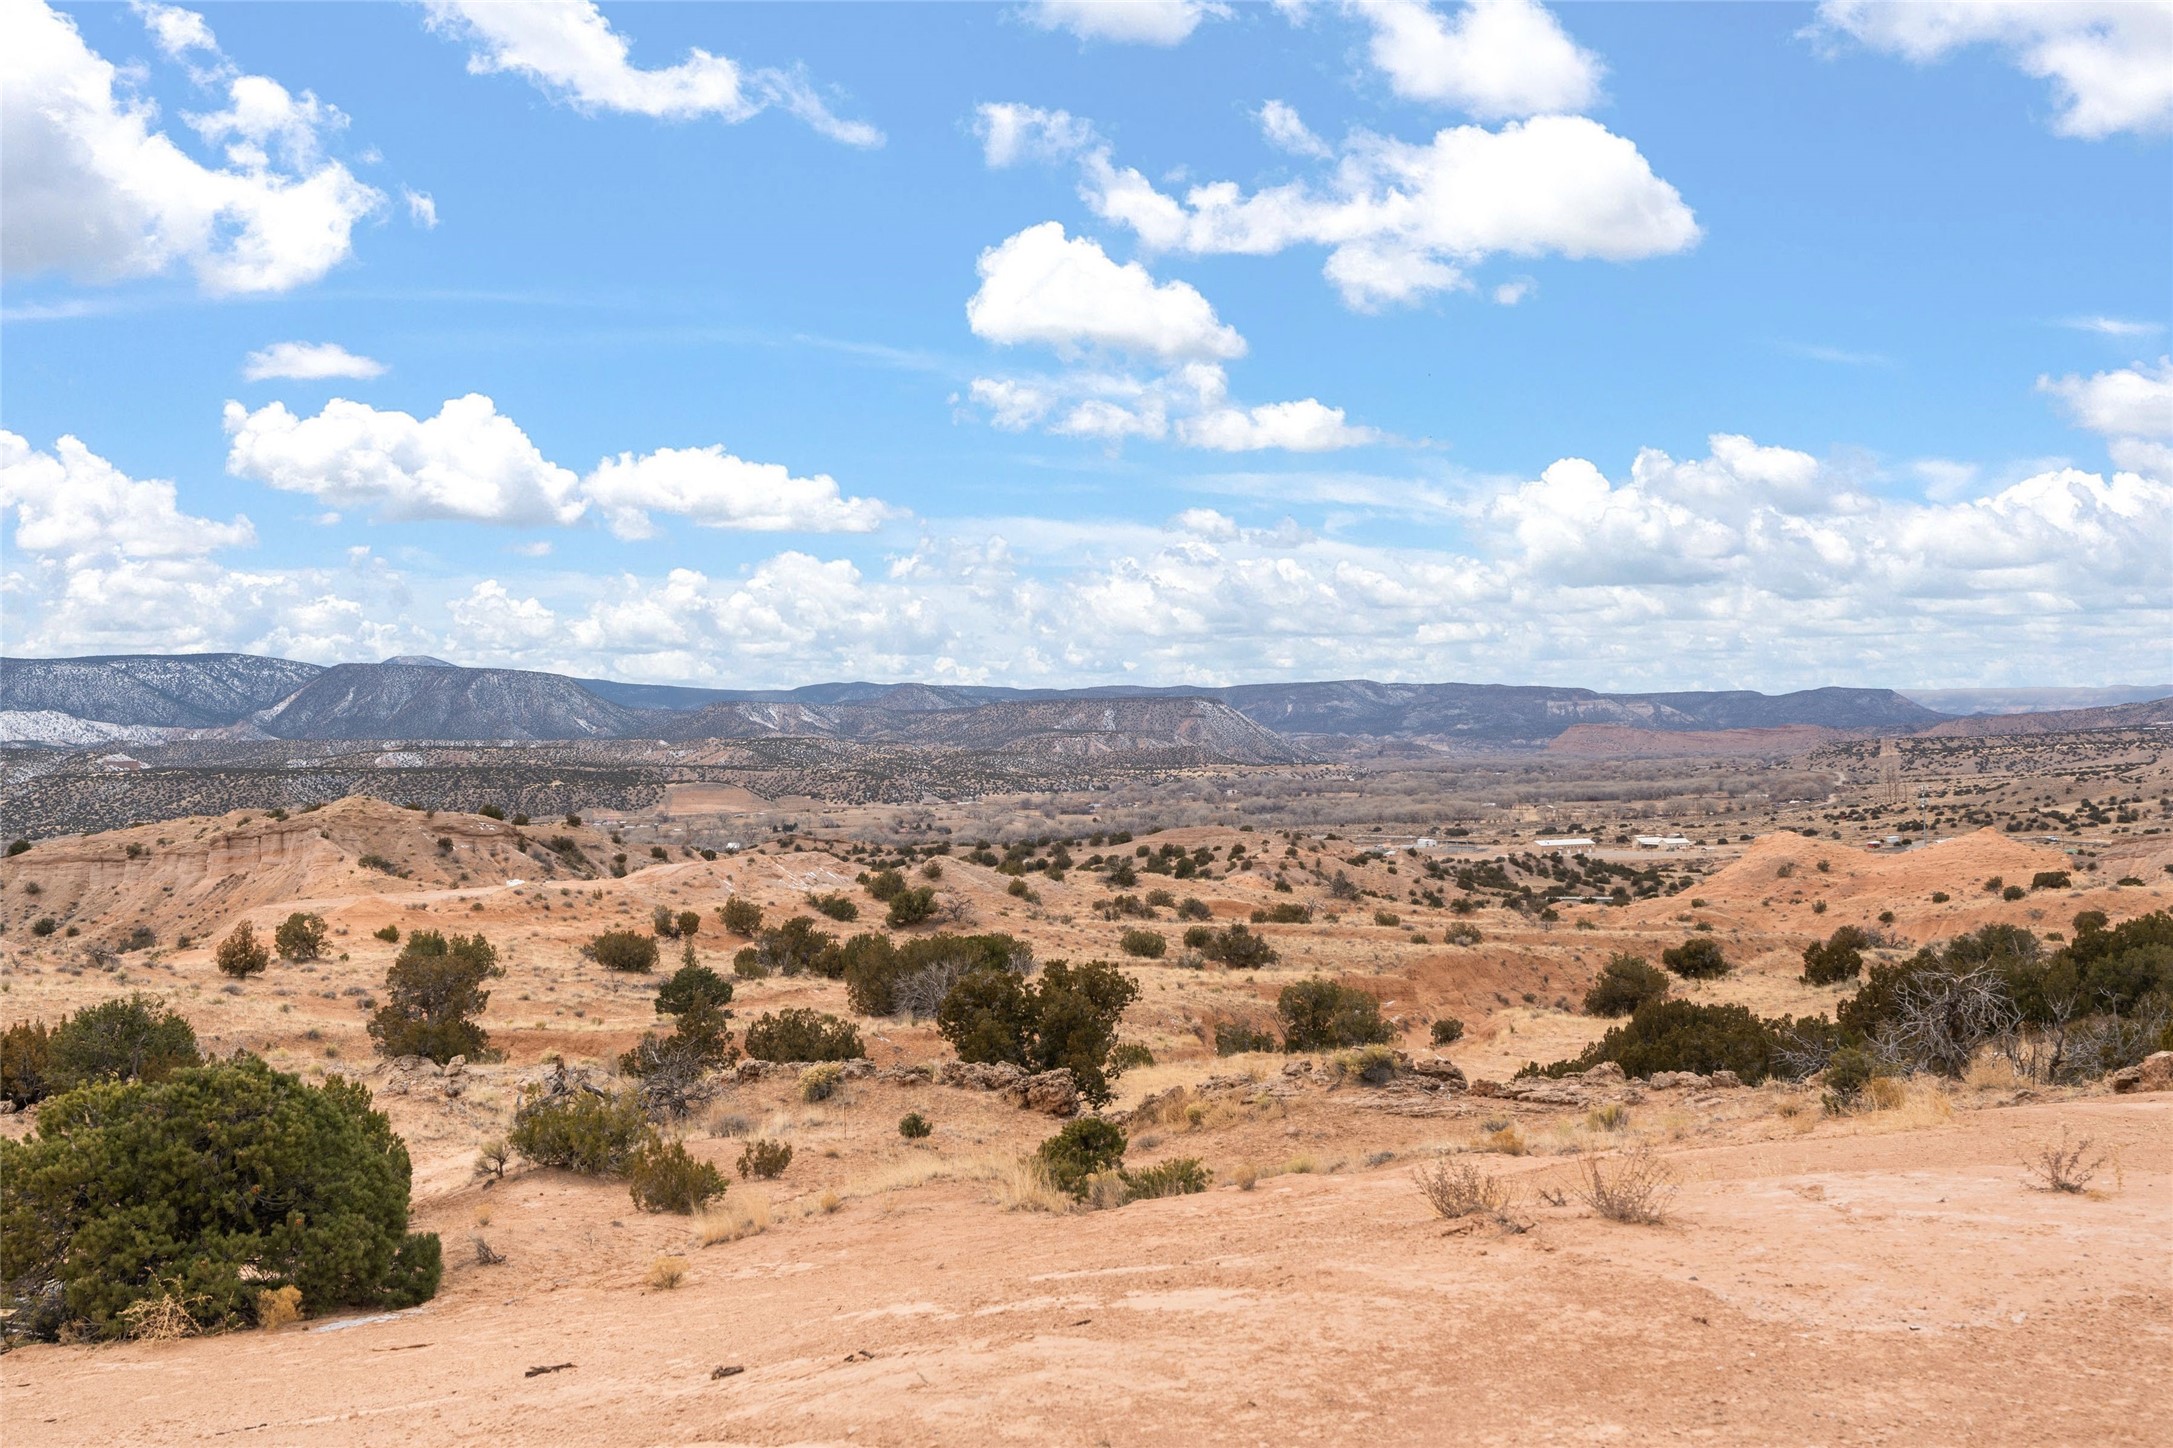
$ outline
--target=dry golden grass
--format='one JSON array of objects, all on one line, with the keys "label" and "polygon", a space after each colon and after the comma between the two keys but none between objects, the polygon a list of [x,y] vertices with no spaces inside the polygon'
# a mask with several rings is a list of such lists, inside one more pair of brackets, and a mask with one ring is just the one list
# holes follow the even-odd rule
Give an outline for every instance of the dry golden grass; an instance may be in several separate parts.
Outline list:
[{"label": "dry golden grass", "polygon": [[666,1291],[676,1289],[684,1279],[687,1267],[686,1258],[670,1255],[662,1255],[653,1260],[644,1279],[644,1286],[653,1291]]},{"label": "dry golden grass", "polygon": [[1020,1157],[1011,1162],[1009,1169],[994,1179],[996,1202],[1007,1211],[1037,1211],[1058,1213],[1071,1211],[1075,1204],[1069,1196],[1054,1186],[1041,1164],[1032,1157]]},{"label": "dry golden grass", "polygon": [[302,1295],[298,1286],[289,1285],[276,1289],[259,1290],[255,1297],[256,1324],[263,1330],[274,1331],[290,1326],[300,1320]]},{"label": "dry golden grass", "polygon": [[1925,1129],[1950,1124],[1954,1113],[1953,1096],[1945,1083],[1933,1077],[1875,1078],[1865,1090],[1867,1112],[1856,1119],[1857,1129],[1882,1133]]},{"label": "dry golden grass", "polygon": [[773,1210],[769,1197],[759,1192],[742,1190],[729,1193],[726,1198],[702,1213],[696,1220],[696,1240],[704,1247],[724,1244],[763,1233],[773,1224]]},{"label": "dry golden grass", "polygon": [[161,1284],[163,1289],[158,1295],[138,1300],[120,1311],[117,1315],[128,1338],[139,1341],[170,1341],[196,1335],[201,1329],[189,1311],[189,1304],[200,1299],[182,1294],[176,1280]]},{"label": "dry golden grass", "polygon": [[1496,1128],[1484,1130],[1471,1146],[1471,1150],[1521,1157],[1529,1152],[1529,1144],[1514,1122]]}]

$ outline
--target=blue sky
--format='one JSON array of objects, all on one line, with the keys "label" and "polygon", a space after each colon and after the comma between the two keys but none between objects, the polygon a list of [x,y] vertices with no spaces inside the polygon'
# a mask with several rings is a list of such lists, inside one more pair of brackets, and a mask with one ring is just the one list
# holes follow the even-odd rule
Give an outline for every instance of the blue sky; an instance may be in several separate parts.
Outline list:
[{"label": "blue sky", "polygon": [[846,676],[1076,684],[1355,676],[1660,687],[2158,682],[2173,675],[2173,373],[2165,361],[2173,309],[2173,7],[1788,5],[1126,4],[76,6],[0,0],[5,125],[0,638],[11,655],[238,648],[330,661],[404,653],[658,681],[785,685]]}]

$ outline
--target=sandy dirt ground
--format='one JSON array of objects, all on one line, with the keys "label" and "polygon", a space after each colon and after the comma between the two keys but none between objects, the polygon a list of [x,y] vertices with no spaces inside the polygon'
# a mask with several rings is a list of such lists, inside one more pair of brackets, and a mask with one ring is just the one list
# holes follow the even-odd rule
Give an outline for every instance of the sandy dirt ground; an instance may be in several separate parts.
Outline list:
[{"label": "sandy dirt ground", "polygon": [[[1654,954],[1704,923],[1738,968],[1686,993],[1772,1013],[1829,1010],[1837,992],[1797,982],[1803,943],[1890,910],[1896,952],[1997,919],[2054,931],[2084,907],[2123,917],[2166,906],[2167,888],[2112,885],[2161,861],[2110,859],[2089,879],[2006,903],[1980,886],[2066,863],[2058,852],[1989,833],[1886,856],[1781,834],[1756,841],[1682,895],[1618,910],[1568,910],[1556,929],[1485,909],[1479,946],[1442,945],[1443,913],[1401,905],[1401,925],[1264,926],[1285,959],[1256,973],[1127,961],[1145,987],[1123,1030],[1159,1059],[1120,1080],[1119,1111],[1182,1089],[1167,1111],[1130,1121],[1133,1165],[1197,1156],[1216,1174],[1209,1192],[1092,1213],[1021,1209],[1004,1171],[1054,1126],[985,1092],[865,1079],[810,1107],[781,1079],[730,1085],[687,1131],[690,1150],[728,1170],[746,1133],[791,1141],[797,1154],[781,1182],[734,1184],[713,1219],[641,1213],[621,1184],[521,1168],[485,1184],[471,1163],[550,1055],[601,1068],[655,1021],[652,980],[612,976],[576,953],[597,929],[642,927],[655,904],[704,911],[737,892],[784,916],[812,890],[852,889],[853,864],[815,850],[659,861],[618,881],[539,880],[499,823],[354,802],[288,821],[180,821],[40,848],[6,866],[9,927],[0,1015],[52,1017],[128,989],[165,995],[217,1051],[247,1046],[288,1071],[361,1073],[415,1156],[415,1225],[442,1234],[449,1269],[440,1296],[420,1309],[166,1343],[20,1347],[0,1358],[0,1423],[10,1444],[1178,1444],[1385,1443],[2112,1444],[2173,1442],[2173,1095],[2030,1090],[1994,1071],[1910,1091],[1890,1109],[1830,1118],[1807,1089],[1615,1092],[1627,1120],[1609,1125],[1578,1107],[1395,1092],[1286,1074],[1281,1057],[1215,1058],[1201,1037],[1217,1017],[1266,1013],[1281,986],[1322,970],[1379,992],[1413,1052],[1441,1013],[1468,1024],[1449,1054],[1475,1079],[1577,1051],[1606,1025],[1567,1010],[1613,950]],[[508,1060],[471,1069],[456,1096],[375,1062],[359,1008],[397,949],[370,934],[384,924],[489,933],[507,962],[485,1021]],[[1043,956],[1109,956],[1118,926],[1090,912],[1107,892],[1083,872],[1023,903],[995,872],[952,859],[942,879],[978,928],[1018,932]],[[332,951],[231,987],[210,968],[209,943],[241,917],[269,927],[297,907],[326,915]],[[1580,1171],[1642,1142],[1660,1153],[1676,1189],[1664,1224],[1632,1227],[1600,1219],[1575,1196]],[[1514,1197],[1510,1225],[1433,1215],[1411,1172],[1444,1156],[1494,1172]],[[12,919],[41,910],[105,933],[152,921],[164,945],[86,967],[80,940],[27,941]],[[806,978],[740,982],[737,1024],[785,1004],[846,1011],[839,984]],[[2065,1135],[2103,1159],[2087,1193],[2034,1190],[2026,1163]],[[946,1055],[927,1025],[860,1023],[878,1066]],[[1257,874],[1180,885],[1229,921],[1274,898]],[[927,1142],[903,1142],[895,1124],[910,1109],[937,1123]],[[722,967],[739,940],[702,934],[698,956]],[[1352,872],[1386,893],[1409,881],[1376,864]],[[1505,1122],[1526,1154],[1478,1151]],[[607,837],[567,827],[590,859],[608,859]],[[675,1289],[651,1285],[659,1257],[685,1264]],[[356,866],[369,853],[407,874]]]},{"label": "sandy dirt ground", "polygon": [[[967,1186],[937,1184],[854,1200],[719,1247],[687,1247],[684,1221],[636,1220],[616,1189],[543,1172],[432,1201],[423,1222],[450,1231],[486,1197],[503,1266],[455,1270],[437,1301],[407,1313],[167,1344],[21,1349],[2,1360],[13,1442],[46,1444],[271,1443],[1084,1443],[2155,1443],[2173,1437],[2172,1098],[2162,1095],[1967,1111],[1943,1126],[1878,1134],[1822,1134],[1670,1151],[1683,1182],[1666,1225],[1633,1228],[1527,1198],[1528,1232],[1446,1227],[1427,1210],[1400,1162],[1069,1216],[1004,1211]],[[2064,1125],[2118,1150],[2121,1164],[2097,1197],[2029,1190],[2019,1161]],[[691,1266],[676,1291],[645,1290],[644,1272],[657,1250],[682,1250]],[[1572,1177],[1561,1160],[1526,1158],[1503,1167],[1521,1189]]]}]

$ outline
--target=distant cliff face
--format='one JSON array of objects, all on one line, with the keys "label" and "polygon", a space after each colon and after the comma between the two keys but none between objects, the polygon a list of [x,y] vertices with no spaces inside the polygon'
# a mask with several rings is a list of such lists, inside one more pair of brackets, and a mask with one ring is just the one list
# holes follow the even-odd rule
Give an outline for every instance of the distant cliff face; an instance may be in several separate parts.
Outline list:
[{"label": "distant cliff face", "polygon": [[57,713],[106,724],[176,728],[213,728],[230,725],[285,698],[324,670],[317,665],[237,653],[175,656],[139,655],[58,659],[0,659],[0,711]]},{"label": "distant cliff face", "polygon": [[1281,733],[1389,738],[1430,738],[1495,743],[1542,743],[1577,725],[1601,724],[1670,732],[1811,725],[1846,730],[1878,729],[1911,732],[1938,722],[1943,717],[1888,690],[1828,688],[1771,696],[1746,691],[1610,695],[1582,689],[1529,686],[1448,684],[1381,684],[1370,681],[1245,685],[1210,691],[1262,725]]},{"label": "distant cliff face", "polygon": [[1204,688],[1026,690],[957,685],[834,683],[783,691],[738,691],[586,681],[543,672],[464,668],[421,657],[331,667],[230,655],[0,661],[0,738],[57,744],[136,738],[119,730],[235,728],[288,739],[499,740],[824,738],[960,748],[1152,756],[1172,762],[1278,762],[1307,756],[1307,741],[1384,741],[1422,750],[1462,742],[1487,746],[1540,746],[1587,725],[1671,733],[1805,728],[1913,734],[1947,718],[1889,690],[1826,688],[1772,696],[1745,691],[1611,694],[1561,687],[1455,684],[1386,684],[1364,680],[1258,684]]},{"label": "distant cliff face", "polygon": [[276,737],[295,739],[484,740],[562,740],[621,737],[637,733],[644,714],[604,701],[564,676],[538,672],[459,668],[436,664],[387,663],[342,665],[323,671],[299,689],[254,716],[256,727]]},{"label": "distant cliff face", "polygon": [[959,705],[930,700],[928,691],[902,692],[871,704],[725,703],[651,719],[656,737],[677,740],[810,736],[868,742],[894,742],[974,750],[1022,750],[1039,753],[1176,753],[1188,755],[1187,762],[1280,763],[1304,757],[1304,751],[1219,701],[1196,698],[1017,699]]}]

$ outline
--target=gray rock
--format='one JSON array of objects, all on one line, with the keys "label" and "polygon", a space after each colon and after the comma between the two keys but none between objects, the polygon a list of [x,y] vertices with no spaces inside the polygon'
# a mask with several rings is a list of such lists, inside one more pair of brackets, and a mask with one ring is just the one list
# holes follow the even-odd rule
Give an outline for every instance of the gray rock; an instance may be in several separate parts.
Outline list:
[{"label": "gray rock", "polygon": [[1021,1067],[1007,1063],[968,1063],[953,1060],[941,1063],[937,1068],[936,1079],[939,1084],[956,1088],[989,1091],[1009,1090],[1021,1084],[1028,1075]]},{"label": "gray rock", "polygon": [[2173,1051],[2159,1051],[2147,1056],[2142,1062],[2113,1073],[2108,1079],[2113,1092],[2122,1094],[2158,1091],[2173,1089]]},{"label": "gray rock", "polygon": [[1080,1100],[1076,1081],[1068,1069],[1059,1068],[1028,1077],[1010,1093],[1024,1108],[1055,1117],[1069,1117],[1078,1114]]},{"label": "gray rock", "polygon": [[1428,1080],[1443,1089],[1464,1090],[1468,1083],[1464,1072],[1445,1056],[1434,1055],[1413,1057],[1408,1068],[1412,1074]]}]

